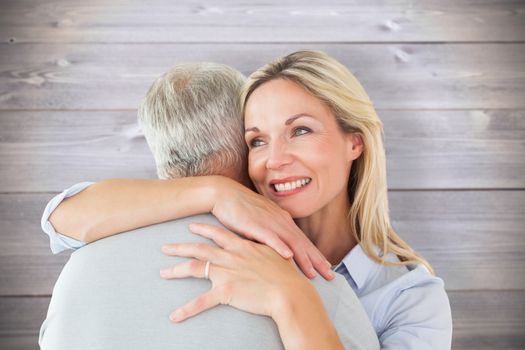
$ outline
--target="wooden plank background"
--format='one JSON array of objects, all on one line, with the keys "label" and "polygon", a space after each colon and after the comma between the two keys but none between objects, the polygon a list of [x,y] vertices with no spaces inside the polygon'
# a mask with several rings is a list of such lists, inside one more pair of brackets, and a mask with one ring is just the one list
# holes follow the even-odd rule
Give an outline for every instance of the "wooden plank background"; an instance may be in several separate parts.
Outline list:
[{"label": "wooden plank background", "polygon": [[355,1],[330,0],[320,4],[312,0],[242,2],[238,1],[130,1],[4,0],[0,6],[0,342],[5,349],[36,349],[37,332],[45,316],[53,285],[69,254],[51,255],[45,234],[40,232],[39,217],[47,200],[62,189],[78,181],[118,177],[155,178],[154,163],[135,121],[135,108],[154,78],[176,63],[187,61],[213,61],[229,64],[247,74],[273,58],[301,48],[322,49],[340,60],[356,74],[371,96],[385,125],[390,205],[395,228],[432,263],[445,282],[451,300],[454,322],[453,349],[524,349],[525,337],[525,146],[525,2],[493,0]]}]

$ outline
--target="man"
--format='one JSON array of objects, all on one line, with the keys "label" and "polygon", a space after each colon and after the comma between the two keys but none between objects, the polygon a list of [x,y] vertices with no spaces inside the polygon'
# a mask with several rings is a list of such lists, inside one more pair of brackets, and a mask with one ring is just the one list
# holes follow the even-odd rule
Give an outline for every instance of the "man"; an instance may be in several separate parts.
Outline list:
[{"label": "man", "polygon": [[[73,253],[56,283],[46,319],[41,328],[39,343],[42,349],[165,349],[170,348],[195,349],[282,349],[278,330],[271,318],[251,314],[223,305],[214,308],[181,323],[174,324],[168,321],[168,313],[210,289],[209,281],[198,279],[161,280],[158,269],[183,261],[183,258],[169,257],[162,254],[160,249],[163,244],[177,242],[212,242],[188,232],[189,222],[201,222],[220,225],[212,215],[201,215],[150,226],[99,240],[88,245],[56,233],[48,218],[63,199],[85,189],[89,182],[75,186],[56,197],[48,204],[42,220],[43,229],[50,235],[52,250],[57,252],[67,248],[82,248]],[[139,122],[155,158],[159,177],[164,179],[202,175],[223,175],[247,183],[242,121],[239,117],[239,94],[245,79],[240,73],[223,64],[180,64],[156,80],[139,108]],[[329,283],[319,276],[312,281],[317,289],[344,345],[352,349],[373,349],[379,347],[374,331],[356,296],[343,278],[339,276]]]}]

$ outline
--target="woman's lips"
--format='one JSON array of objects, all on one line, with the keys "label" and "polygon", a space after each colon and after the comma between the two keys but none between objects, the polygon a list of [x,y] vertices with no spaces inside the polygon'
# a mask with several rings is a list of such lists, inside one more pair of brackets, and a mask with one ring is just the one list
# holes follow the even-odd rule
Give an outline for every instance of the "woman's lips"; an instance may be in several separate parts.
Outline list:
[{"label": "woman's lips", "polygon": [[311,182],[311,178],[307,177],[287,177],[289,178],[277,179],[271,180],[269,186],[272,193],[276,196],[286,196],[294,194],[299,192],[303,190]]}]

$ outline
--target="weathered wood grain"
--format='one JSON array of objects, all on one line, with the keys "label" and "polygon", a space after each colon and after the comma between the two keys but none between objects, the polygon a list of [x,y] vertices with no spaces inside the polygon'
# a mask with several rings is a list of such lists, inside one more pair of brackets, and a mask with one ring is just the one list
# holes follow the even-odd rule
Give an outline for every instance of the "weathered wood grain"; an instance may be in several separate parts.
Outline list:
[{"label": "weathered wood grain", "polygon": [[[516,350],[521,349],[525,340],[525,292],[521,291],[470,291],[468,292],[449,292],[454,324],[453,343],[453,349],[494,350]],[[49,297],[31,298],[24,297],[10,298],[0,298],[0,344],[9,345],[4,349],[37,349],[38,331],[43,320],[44,320],[49,302]]]},{"label": "weathered wood grain", "polygon": [[37,334],[41,324],[45,320],[50,299],[48,295],[44,297],[4,297],[0,298],[0,337],[8,335],[17,336],[32,335]]},{"label": "weathered wood grain", "polygon": [[62,268],[67,261],[69,254],[52,255],[49,245],[49,240],[40,227],[40,217],[47,201],[53,196],[49,194],[39,194],[37,195],[0,195],[0,236],[0,291],[0,295],[38,295],[51,294],[52,288]]},{"label": "weathered wood grain", "polygon": [[388,183],[390,189],[484,189],[525,188],[525,147],[525,110],[499,110],[445,111],[391,111],[386,110],[378,112],[384,123],[387,158]]},{"label": "weathered wood grain", "polygon": [[[525,289],[525,274],[523,274],[525,242],[525,191],[467,191],[463,192],[447,191],[390,192],[393,224],[397,231],[433,264],[439,276],[443,278],[448,290],[470,290],[479,289],[494,290],[503,289],[516,290]],[[43,295],[51,293],[52,287],[67,257],[67,253],[52,257],[47,238],[40,228],[39,220],[45,204],[53,194],[2,194],[0,198],[0,227],[7,228],[1,231],[0,242],[0,295]]]},{"label": "weathered wood grain", "polygon": [[159,0],[155,1],[91,1],[87,3],[62,0],[41,2],[27,1],[3,1],[0,19],[0,30],[3,42],[59,42],[63,43],[94,42],[273,42],[394,42],[450,42],[525,41],[525,7],[522,2],[493,0],[489,1],[369,1],[364,2],[333,1],[326,3],[311,1],[259,1],[254,3],[237,1],[204,2]]},{"label": "weathered wood grain", "polygon": [[525,262],[522,252],[525,247],[525,191],[437,191],[413,192],[390,192],[389,197],[393,225],[397,232],[405,239],[421,254],[428,259],[435,269],[438,276],[443,278],[448,290],[501,289],[525,289],[525,276],[523,269]]},{"label": "weathered wood grain", "polygon": [[[525,177],[521,176],[525,171],[525,110],[482,111],[403,111],[381,110],[380,115],[385,125],[389,189],[432,189],[525,188]],[[48,192],[59,191],[76,182],[116,177],[156,178],[154,162],[140,131],[137,126],[135,111],[0,111],[0,177],[0,192]]]},{"label": "weathered wood grain", "polygon": [[405,45],[375,44],[352,45],[346,44],[276,44],[95,44],[73,45],[47,44],[0,44],[1,57],[0,62],[0,109],[134,109],[155,78],[177,62],[190,61],[213,61],[229,64],[247,74],[273,59],[296,50],[307,48],[323,50],[332,55],[350,68],[362,82],[377,107],[383,109],[514,109],[525,108],[525,72],[525,44],[485,44],[473,45],[461,44],[447,45],[409,44]]},{"label": "weathered wood grain", "polygon": [[157,178],[153,157],[138,127],[134,111],[114,112],[62,112],[46,111],[44,112],[0,112],[0,159],[3,165],[0,169],[0,192],[62,191],[62,187],[86,180],[96,180],[118,177]]},{"label": "weathered wood grain", "polygon": [[476,349],[491,350],[496,349],[515,350],[522,349],[525,342],[525,291],[477,291],[449,292],[454,326],[453,337],[453,349]]},{"label": "weathered wood grain", "polygon": [[2,349],[17,350],[39,350],[38,339],[38,334],[33,334],[29,335],[23,335],[19,336],[15,335],[4,335],[0,336],[0,344]]},{"label": "weathered wood grain", "polygon": [[238,0],[205,1],[129,0],[74,2],[66,0],[2,0],[0,15],[0,349],[37,349],[38,329],[45,316],[52,287],[69,254],[51,255],[47,238],[39,229],[39,219],[44,206],[54,193],[78,181],[118,177],[155,178],[154,162],[135,123],[135,108],[155,78],[176,63],[186,61],[215,61],[229,64],[247,74],[276,57],[299,49],[310,48],[324,50],[348,66],[364,84],[384,120],[392,218],[395,229],[431,262],[449,291],[454,321],[453,349],[523,349],[525,338],[525,190],[525,2],[509,0],[329,1],[300,0],[243,2]]}]

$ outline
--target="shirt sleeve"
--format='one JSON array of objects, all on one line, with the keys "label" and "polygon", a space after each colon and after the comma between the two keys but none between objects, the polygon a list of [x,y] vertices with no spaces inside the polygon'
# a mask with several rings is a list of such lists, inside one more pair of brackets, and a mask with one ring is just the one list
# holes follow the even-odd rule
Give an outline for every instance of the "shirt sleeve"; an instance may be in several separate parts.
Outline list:
[{"label": "shirt sleeve", "polygon": [[41,220],[41,226],[44,232],[49,236],[50,242],[50,248],[54,255],[68,249],[77,249],[83,247],[86,243],[66,236],[56,232],[49,220],[49,218],[52,213],[64,199],[72,196],[82,191],[94,183],[95,182],[81,182],[83,183],[78,183],[65,190],[51,199],[45,207]]},{"label": "shirt sleeve", "polygon": [[382,318],[388,323],[383,333],[379,335],[381,349],[427,350],[451,350],[452,322],[450,304],[441,279],[435,277],[430,280],[401,291],[399,295],[386,311]]}]

